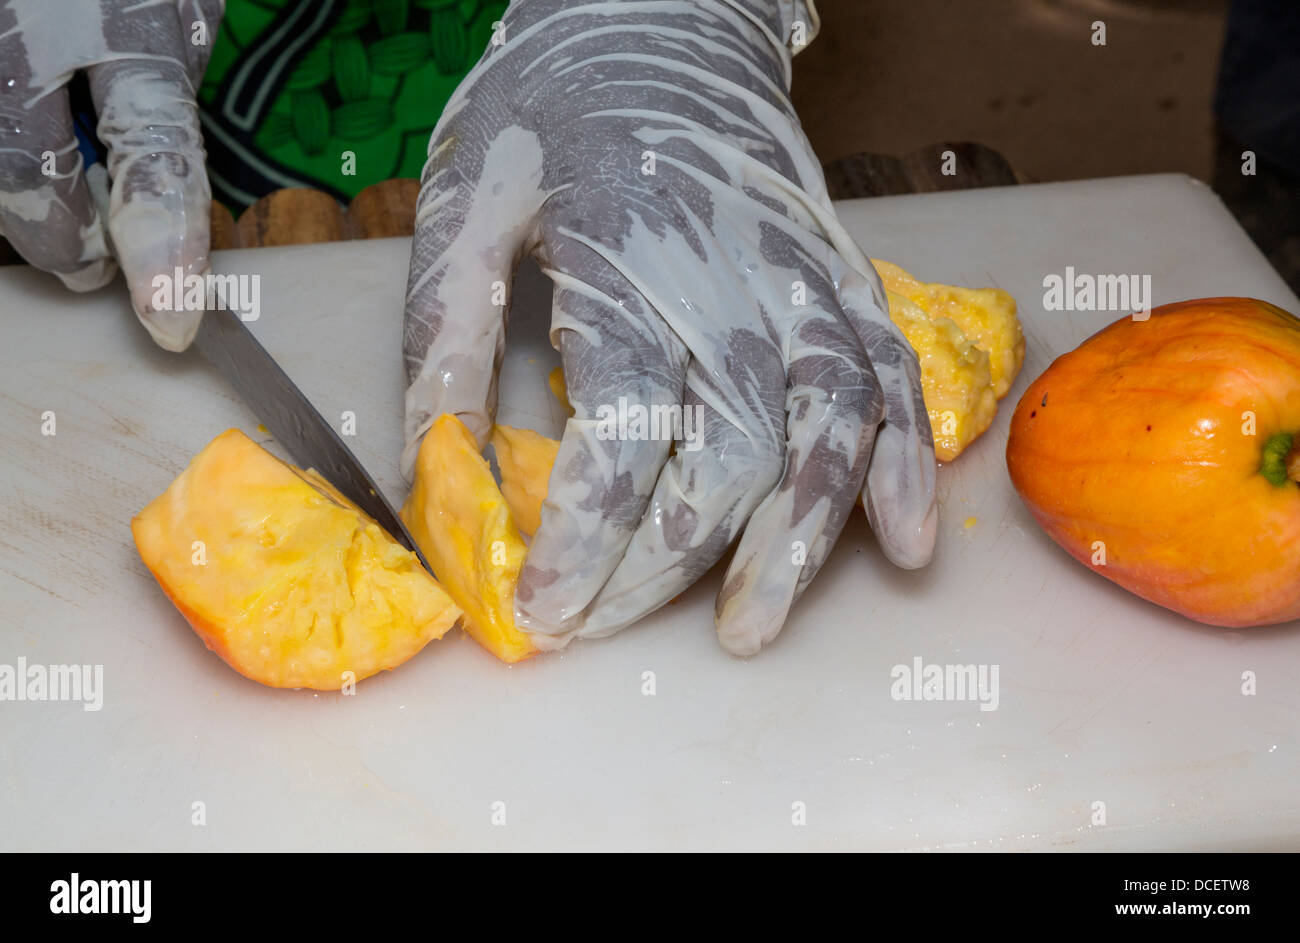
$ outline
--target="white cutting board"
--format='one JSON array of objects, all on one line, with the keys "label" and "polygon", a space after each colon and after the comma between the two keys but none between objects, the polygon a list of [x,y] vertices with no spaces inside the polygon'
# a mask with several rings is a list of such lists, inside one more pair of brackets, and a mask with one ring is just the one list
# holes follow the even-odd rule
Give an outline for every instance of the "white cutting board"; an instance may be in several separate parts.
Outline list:
[{"label": "white cutting board", "polygon": [[[943,510],[936,561],[920,573],[889,567],[858,514],[776,644],[748,662],[726,656],[712,638],[717,570],[682,600],[620,635],[507,669],[460,635],[434,643],[401,669],[363,682],[354,697],[271,690],[242,679],[206,649],[167,602],[135,554],[127,522],[218,432],[234,424],[255,435],[257,418],[198,358],[158,352],[131,319],[121,286],[78,299],[31,269],[0,270],[0,662],[103,664],[104,709],[91,714],[75,703],[0,703],[0,849],[870,848],[883,849],[1300,848],[1300,627],[1234,632],[1202,628],[1130,596],[1071,561],[1038,530],[1008,484],[1003,457],[1009,415],[1022,390],[1051,360],[1118,315],[1043,312],[1042,278],[1051,272],[1150,273],[1157,303],[1208,295],[1251,295],[1299,312],[1300,305],[1208,188],[1171,175],[846,202],[840,214],[870,254],[897,261],[927,280],[1007,288],[1018,300],[1028,344],[1025,368],[990,432],[939,477]],[[395,502],[405,496],[396,472],[401,422],[400,322],[408,243],[388,240],[218,254],[218,269],[262,275],[260,337],[328,417],[357,413],[356,450]],[[501,418],[548,431],[559,419],[543,379],[556,360],[545,343],[546,287],[534,270],[512,327]],[[981,712],[975,703],[891,700],[891,668],[920,656],[926,663],[999,665],[1000,708]],[[57,436],[41,436],[42,411],[57,413]],[[1242,695],[1242,672],[1257,673],[1258,694]],[[657,694],[642,696],[645,671],[654,671]],[[1105,803],[1106,825],[1092,825],[1096,802]],[[793,825],[794,803],[804,803],[807,824]],[[207,824],[192,824],[201,801]]]}]

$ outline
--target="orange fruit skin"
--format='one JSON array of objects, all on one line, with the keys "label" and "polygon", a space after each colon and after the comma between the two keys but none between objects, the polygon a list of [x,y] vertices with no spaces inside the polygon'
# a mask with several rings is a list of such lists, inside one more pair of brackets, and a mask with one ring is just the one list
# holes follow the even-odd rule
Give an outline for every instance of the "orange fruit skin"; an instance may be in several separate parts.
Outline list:
[{"label": "orange fruit skin", "polygon": [[1218,626],[1247,627],[1300,619],[1300,486],[1289,480],[1275,486],[1260,473],[1264,445],[1277,433],[1300,435],[1300,320],[1276,306],[1249,298],[1209,298],[1161,306],[1143,322],[1125,316],[1058,359],[1027,389],[1012,418],[1006,456],[1012,483],[1046,533],[1081,563],[1135,594],[1196,621]]},{"label": "orange fruit skin", "polygon": [[[238,655],[229,645],[225,644],[225,633],[220,627],[205,619],[186,603],[182,596],[170,589],[161,570],[156,570],[146,562],[146,566],[154,577],[166,597],[183,617],[203,643],[207,649],[217,655],[239,674],[257,683],[265,683],[263,678],[257,670],[251,667],[246,668]],[[337,689],[337,687],[321,689]]]}]

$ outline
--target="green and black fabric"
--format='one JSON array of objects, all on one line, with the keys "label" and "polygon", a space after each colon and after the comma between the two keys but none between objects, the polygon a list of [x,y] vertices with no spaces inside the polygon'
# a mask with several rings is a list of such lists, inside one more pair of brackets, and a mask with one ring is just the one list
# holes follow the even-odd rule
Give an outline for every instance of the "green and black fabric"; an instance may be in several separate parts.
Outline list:
[{"label": "green and black fabric", "polygon": [[507,0],[229,0],[199,96],[213,195],[237,213],[266,193],[285,187],[315,187],[346,201],[368,185],[394,177],[420,177],[430,133],[448,98],[491,40],[492,26],[506,9]]}]

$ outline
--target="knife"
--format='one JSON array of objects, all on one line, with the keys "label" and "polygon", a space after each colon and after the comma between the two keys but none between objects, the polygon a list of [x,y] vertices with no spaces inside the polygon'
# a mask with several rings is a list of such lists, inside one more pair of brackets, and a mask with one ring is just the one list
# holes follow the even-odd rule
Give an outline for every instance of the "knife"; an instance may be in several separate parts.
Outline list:
[{"label": "knife", "polygon": [[420,560],[421,565],[432,574],[431,568],[399,517],[366,471],[337,433],[251,333],[237,313],[227,307],[217,306],[204,311],[194,343],[210,363],[225,377],[299,467],[314,469]]}]

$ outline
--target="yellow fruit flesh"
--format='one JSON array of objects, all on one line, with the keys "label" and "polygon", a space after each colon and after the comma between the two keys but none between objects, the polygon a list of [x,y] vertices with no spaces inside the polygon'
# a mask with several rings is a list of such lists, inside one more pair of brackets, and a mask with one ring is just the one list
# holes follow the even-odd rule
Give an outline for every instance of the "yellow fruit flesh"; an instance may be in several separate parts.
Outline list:
[{"label": "yellow fruit flesh", "polygon": [[923,394],[933,433],[936,457],[941,461],[951,461],[971,442],[987,429],[996,413],[997,401],[992,388],[988,355],[973,344],[950,319],[942,318],[931,320],[922,309],[908,300],[891,292],[889,298],[891,320],[897,325],[917,354],[921,366]]},{"label": "yellow fruit flesh", "polygon": [[477,642],[501,660],[512,664],[537,653],[527,635],[515,627],[513,613],[515,586],[527,551],[509,507],[472,435],[454,415],[441,415],[426,435],[418,453],[413,488],[402,511],[402,518],[441,582],[465,613],[464,627]]},{"label": "yellow fruit flesh", "polygon": [[539,529],[542,505],[546,497],[551,469],[554,464],[560,443],[530,430],[501,425],[495,425],[491,439],[501,476],[501,492],[520,531],[530,537]]},{"label": "yellow fruit flesh", "polygon": [[271,686],[332,690],[401,664],[454,625],[461,612],[415,557],[322,479],[278,460],[234,428],[215,438],[161,496],[150,503],[131,523],[141,558],[207,645],[247,677]]},{"label": "yellow fruit flesh", "polygon": [[1007,292],[995,288],[972,289],[933,283],[923,283],[896,264],[872,259],[887,291],[900,295],[922,308],[930,318],[946,318],[954,322],[966,337],[989,355],[991,378],[995,395],[999,400],[1005,396],[1023,364],[1024,354],[1024,337],[1016,315],[1015,299]]},{"label": "yellow fruit flesh", "polygon": [[548,374],[548,385],[553,395],[572,417],[574,411],[567,397],[567,387],[562,367],[556,367]]},{"label": "yellow fruit flesh", "polygon": [[990,425],[996,413],[997,401],[1008,392],[1024,360],[1024,341],[1012,296],[998,289],[970,289],[921,282],[895,264],[872,259],[887,291],[891,318],[915,350],[921,365],[923,394],[935,441],[936,458],[951,462]]}]

